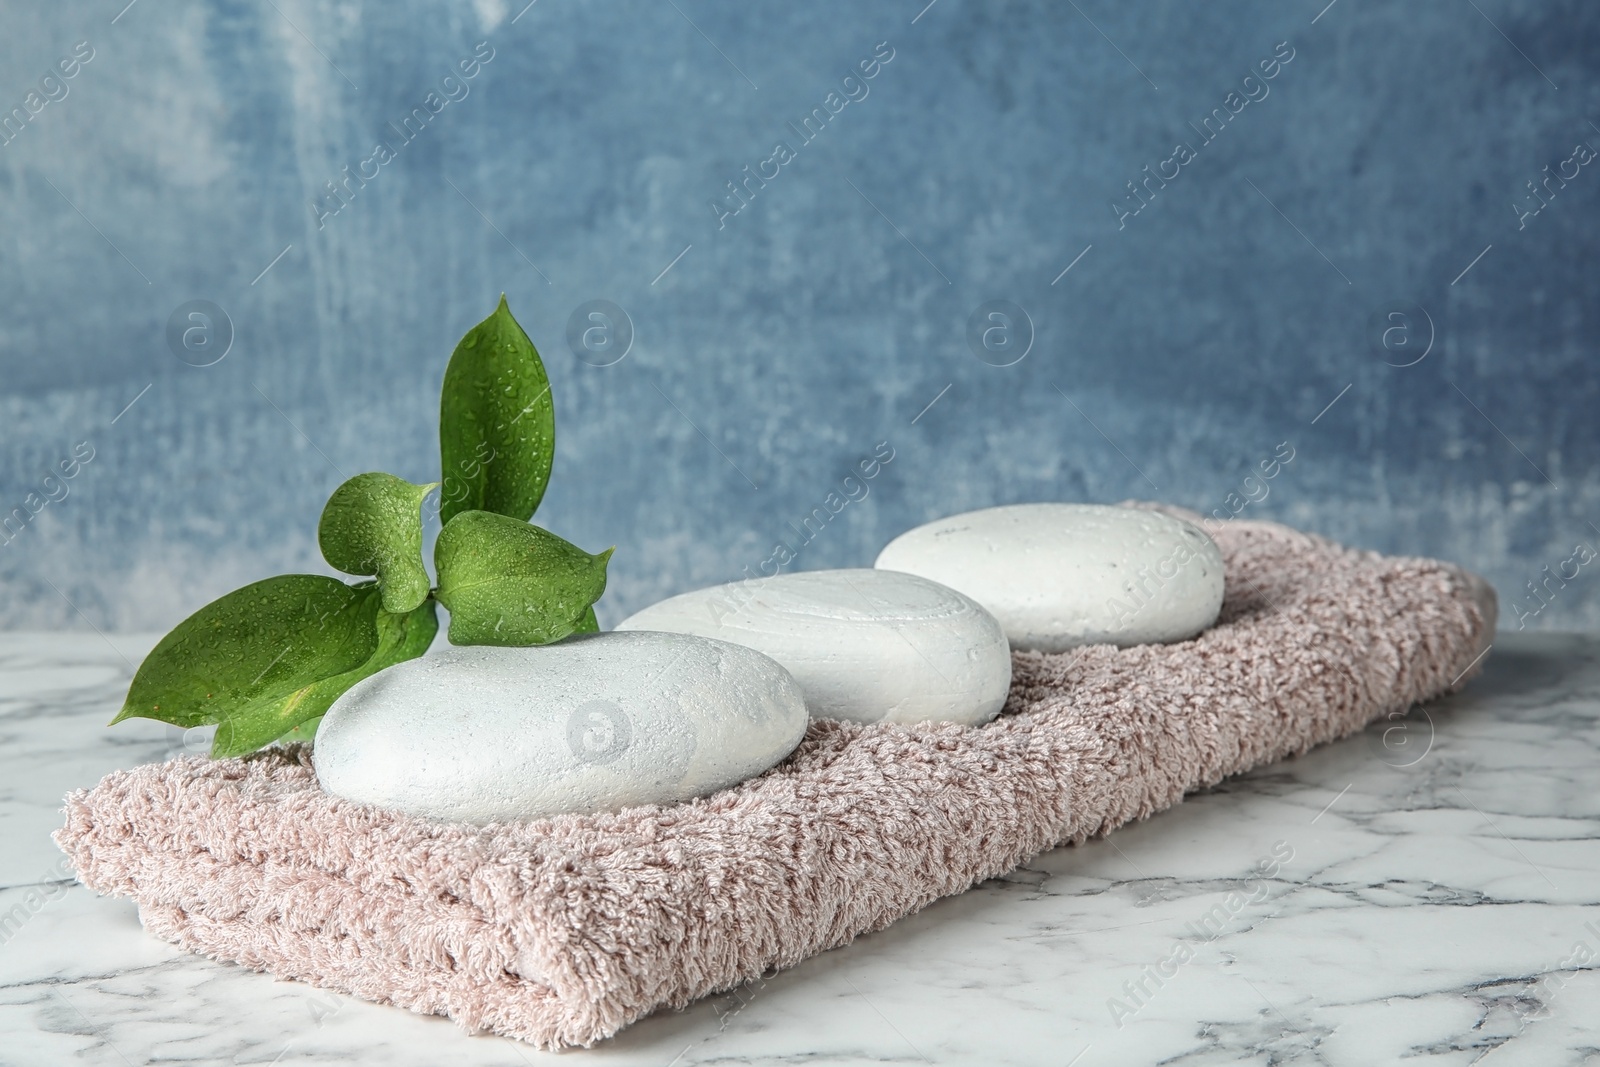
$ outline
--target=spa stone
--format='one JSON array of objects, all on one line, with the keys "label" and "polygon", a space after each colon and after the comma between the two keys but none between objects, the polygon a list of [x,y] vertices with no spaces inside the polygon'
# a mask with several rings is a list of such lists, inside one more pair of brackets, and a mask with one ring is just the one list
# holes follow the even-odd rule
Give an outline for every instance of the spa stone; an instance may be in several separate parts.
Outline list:
[{"label": "spa stone", "polygon": [[933,720],[975,725],[994,719],[1006,700],[1011,674],[1009,647],[999,622],[972,599],[926,578],[884,570],[859,569],[791,573],[727,584],[680,595],[648,607],[619,624],[618,631],[671,631],[730,641],[756,649],[783,665],[800,684],[811,716],[870,722],[914,723]]},{"label": "spa stone", "polygon": [[328,710],[315,739],[313,762],[323,789],[346,799],[434,819],[482,824],[540,818],[568,812],[606,812],[643,804],[670,804],[709,794],[759,774],[785,758],[800,741],[808,722],[801,689],[781,666],[747,647],[692,636],[660,633],[585,634],[541,647],[450,647],[387,669],[353,686]]},{"label": "spa stone", "polygon": [[1197,526],[1163,513],[1129,507],[1044,503],[997,507],[952,516],[913,529],[892,540],[876,559],[877,568],[916,574],[959,590],[988,609],[1001,623],[1013,649],[1058,652],[1078,646],[1107,643],[1122,646],[1189,640],[1215,622],[1223,600],[1224,572],[1221,554],[1214,542]]}]

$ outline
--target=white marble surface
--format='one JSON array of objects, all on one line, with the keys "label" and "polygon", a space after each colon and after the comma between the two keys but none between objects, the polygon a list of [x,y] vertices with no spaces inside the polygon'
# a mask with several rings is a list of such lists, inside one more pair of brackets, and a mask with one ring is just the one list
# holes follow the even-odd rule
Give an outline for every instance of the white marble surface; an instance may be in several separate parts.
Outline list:
[{"label": "white marble surface", "polygon": [[[1237,779],[1100,842],[1050,852],[1015,872],[759,984],[640,1022],[600,1048],[565,1054],[564,1062],[615,1065],[932,1063],[1093,1067],[1134,1064],[1573,1064],[1594,1062],[1600,990],[1600,637],[1505,635],[1468,692],[1418,711],[1385,749],[1382,728]],[[500,1038],[467,1036],[445,1019],[421,1017],[187,955],[142,933],[132,904],[65,887],[50,839],[61,794],[112,769],[161,758],[182,744],[180,732],[142,721],[105,729],[146,641],[89,635],[0,636],[0,1017],[0,1062],[8,1064],[526,1064],[556,1059]],[[1249,872],[1279,841],[1294,850],[1257,903],[1244,903],[1213,940],[1192,931],[1233,890],[1255,891]],[[1107,1003],[1182,943],[1194,956],[1118,1028]],[[1574,971],[1577,945],[1596,957]]]}]

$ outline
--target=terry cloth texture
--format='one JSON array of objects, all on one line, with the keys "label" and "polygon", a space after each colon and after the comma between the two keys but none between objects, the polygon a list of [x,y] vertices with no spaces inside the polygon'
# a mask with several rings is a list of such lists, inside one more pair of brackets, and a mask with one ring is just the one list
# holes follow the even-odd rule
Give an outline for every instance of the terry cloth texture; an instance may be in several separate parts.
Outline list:
[{"label": "terry cloth texture", "polygon": [[145,928],[194,952],[551,1047],[594,1044],[660,1007],[679,1007],[843,944],[1066,842],[1077,843],[1180,802],[1185,793],[1359,730],[1372,719],[1451,690],[1476,668],[1493,630],[1493,592],[1471,574],[1443,562],[1357,552],[1276,524],[1233,521],[1214,533],[1226,561],[1226,602],[1217,626],[1183,644],[1016,654],[1014,684],[1002,717],[982,727],[814,722],[793,756],[763,776],[694,803],[484,827],[436,824],[334,798],[320,791],[306,747],[217,761],[191,755],[118,773],[66,798],[66,823],[54,836],[91,889],[136,900]]}]

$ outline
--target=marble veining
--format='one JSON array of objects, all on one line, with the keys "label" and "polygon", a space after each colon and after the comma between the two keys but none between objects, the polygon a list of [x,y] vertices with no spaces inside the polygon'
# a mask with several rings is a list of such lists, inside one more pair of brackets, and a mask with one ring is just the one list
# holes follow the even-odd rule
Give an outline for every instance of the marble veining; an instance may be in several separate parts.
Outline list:
[{"label": "marble veining", "polygon": [[[1063,848],[840,949],[727,994],[645,1019],[603,1045],[565,1058],[610,1065],[937,1063],[1090,1067],[1129,1064],[1573,1064],[1593,1062],[1600,976],[1600,637],[1511,633],[1498,639],[1483,675],[1464,692],[1304,756],[1229,780],[1174,809],[1079,848]],[[422,1017],[185,954],[143,933],[132,903],[99,898],[72,882],[50,840],[62,795],[112,769],[163,758],[198,740],[144,720],[104,729],[149,638],[0,634],[0,1007],[0,1061],[9,1064],[280,1063],[527,1064],[555,1058],[502,1038],[466,1035],[446,1019]]]}]

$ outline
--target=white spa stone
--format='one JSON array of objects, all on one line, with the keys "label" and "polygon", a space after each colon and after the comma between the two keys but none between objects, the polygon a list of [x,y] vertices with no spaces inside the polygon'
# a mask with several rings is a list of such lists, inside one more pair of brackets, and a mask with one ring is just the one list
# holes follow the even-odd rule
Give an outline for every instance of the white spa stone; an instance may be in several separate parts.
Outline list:
[{"label": "white spa stone", "polygon": [[1224,595],[1224,567],[1219,549],[1205,532],[1192,524],[1159,512],[1125,507],[1045,503],[998,507],[960,514],[920,526],[897,537],[881,551],[875,566],[920,575],[962,591],[998,617],[1013,649],[1057,652],[1083,645],[1107,643],[1123,646],[1180,641],[1193,637],[1216,621]]},{"label": "white spa stone", "polygon": [[684,635],[640,632],[586,634],[538,648],[450,647],[384,670],[352,687],[329,709],[316,734],[312,759],[323,789],[339,797],[435,819],[476,823],[532,819],[570,812],[605,812],[642,804],[669,804],[708,794],[753,777],[784,759],[799,743],[808,722],[801,688],[778,663],[746,647]]},{"label": "white spa stone", "polygon": [[738,643],[760,651],[784,666],[800,684],[811,716],[859,721],[912,723],[934,720],[976,725],[993,719],[1005,702],[1011,675],[1009,648],[999,622],[973,600],[945,586],[914,575],[868,569],[792,573],[732,583],[679,595],[644,609],[619,624],[618,631],[673,631]]}]

